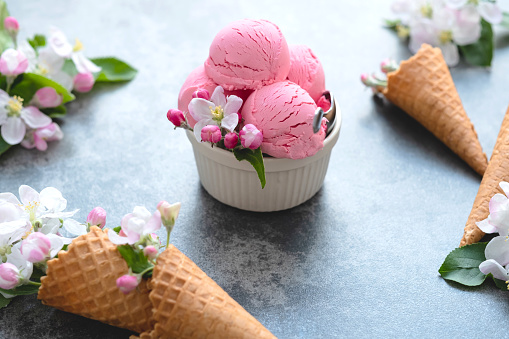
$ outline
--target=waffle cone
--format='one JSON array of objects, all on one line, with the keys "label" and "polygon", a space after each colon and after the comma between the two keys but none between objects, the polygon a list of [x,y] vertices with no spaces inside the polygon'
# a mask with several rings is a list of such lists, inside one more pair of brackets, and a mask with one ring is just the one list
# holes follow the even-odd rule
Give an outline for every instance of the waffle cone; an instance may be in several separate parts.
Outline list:
[{"label": "waffle cone", "polygon": [[461,239],[460,246],[476,243],[485,235],[477,226],[475,222],[479,222],[487,218],[489,214],[489,203],[492,197],[497,193],[505,194],[499,186],[500,181],[509,181],[509,107],[506,113],[488,166],[482,180],[470,214],[465,225],[463,238]]},{"label": "waffle cone", "polygon": [[487,158],[483,152],[474,128],[463,107],[449,71],[439,48],[434,48],[424,43],[417,53],[407,61],[402,61],[398,70],[388,74],[387,87],[383,92],[386,98],[398,106],[424,126],[474,169],[478,174],[483,175],[487,166]]},{"label": "waffle cone", "polygon": [[140,339],[165,338],[205,338],[209,339],[218,338],[275,338],[269,331],[233,299],[192,261],[171,244],[158,258],[150,284],[152,290],[149,297],[154,307],[154,319],[156,323],[153,329],[140,335]]},{"label": "waffle cone", "polygon": [[108,240],[107,234],[97,227],[93,226],[90,232],[75,239],[69,246],[67,252],[63,251],[59,252],[58,257],[47,262],[47,276],[41,278],[41,286],[38,293],[38,297],[43,304],[119,327],[125,328],[139,333],[151,329],[153,325],[152,312],[152,304],[149,299],[149,291],[147,287],[147,283],[144,279],[135,291],[125,295],[116,287],[116,279],[128,273],[128,267],[124,259],[117,250],[115,245]]}]

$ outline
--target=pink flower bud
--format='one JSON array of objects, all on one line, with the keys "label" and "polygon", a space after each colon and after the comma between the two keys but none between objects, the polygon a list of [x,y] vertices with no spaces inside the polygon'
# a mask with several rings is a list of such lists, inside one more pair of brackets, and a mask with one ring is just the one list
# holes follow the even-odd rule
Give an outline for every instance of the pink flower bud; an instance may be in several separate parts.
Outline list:
[{"label": "pink flower bud", "polygon": [[257,129],[253,124],[246,124],[239,133],[240,138],[242,146],[246,148],[255,149],[259,148],[261,145],[263,140],[263,136],[262,132]]},{"label": "pink flower bud", "polygon": [[362,74],[361,75],[361,82],[366,85],[368,85],[369,75],[370,74],[364,73]]},{"label": "pink flower bud", "polygon": [[208,91],[208,90],[200,88],[201,89],[196,90],[192,95],[192,98],[201,98],[209,101],[210,95]]},{"label": "pink flower bud", "polygon": [[222,137],[220,129],[217,125],[206,125],[201,131],[201,135],[202,141],[208,141],[212,143],[216,143],[220,141]]},{"label": "pink flower bud", "polygon": [[237,146],[238,140],[238,136],[237,134],[233,132],[230,132],[226,134],[224,140],[225,147],[229,149],[232,149]]},{"label": "pink flower bud", "polygon": [[92,74],[93,73],[78,73],[74,78],[73,83],[74,85],[74,89],[79,92],[88,92],[92,89],[95,82],[95,80]]},{"label": "pink flower bud", "polygon": [[29,149],[36,148],[41,151],[45,151],[47,148],[47,142],[52,141],[61,140],[63,137],[63,133],[57,123],[52,122],[48,125],[44,127],[38,128],[35,130],[30,131],[25,135],[25,139],[21,143],[22,146]]},{"label": "pink flower bud", "polygon": [[141,276],[125,275],[117,279],[116,282],[117,287],[119,288],[122,293],[127,294],[128,294],[136,288],[141,280]]},{"label": "pink flower bud", "polygon": [[394,71],[398,69],[399,67],[397,63],[393,60],[388,58],[384,60],[381,63],[380,68],[381,66],[381,71],[386,74]]},{"label": "pink flower bud", "polygon": [[156,258],[158,254],[158,250],[153,246],[149,245],[150,246],[146,246],[143,250],[144,255],[150,259],[154,259]]},{"label": "pink flower bud", "polygon": [[57,93],[55,89],[51,87],[43,87],[36,92],[33,99],[33,103],[37,106],[41,108],[49,108],[56,107],[62,104],[63,96]]},{"label": "pink flower bud", "polygon": [[185,117],[182,111],[175,109],[170,109],[167,113],[167,117],[169,121],[177,127],[179,127],[184,123],[186,122]]},{"label": "pink flower bud", "polygon": [[102,228],[105,226],[106,220],[106,211],[101,207],[96,207],[88,214],[87,218],[87,222],[91,225],[94,225],[99,227]]},{"label": "pink flower bud", "polygon": [[20,74],[25,72],[28,67],[28,60],[24,54],[20,51],[10,48],[2,53],[0,57],[0,73],[6,76],[16,76]]},{"label": "pink flower bud", "polygon": [[20,273],[17,267],[10,263],[4,263],[0,265],[0,288],[8,290],[13,288],[17,286],[19,284],[20,280]]},{"label": "pink flower bud", "polygon": [[17,34],[17,33],[19,30],[19,24],[16,18],[9,16],[10,17],[6,17],[4,21],[4,27],[8,33],[13,34]]},{"label": "pink flower bud", "polygon": [[51,243],[49,238],[45,234],[38,232],[34,232],[29,235],[26,239],[22,241],[20,250],[24,258],[28,261],[33,263],[37,263],[42,261],[49,257],[51,247]]},{"label": "pink flower bud", "polygon": [[161,220],[163,224],[167,229],[170,233],[173,227],[178,216],[180,210],[181,204],[180,202],[174,203],[176,204],[171,204],[166,201],[161,201],[157,206],[157,208],[161,215]]},{"label": "pink flower bud", "polygon": [[318,101],[317,104],[318,107],[320,107],[326,112],[330,109],[331,105],[331,103],[327,100],[325,96],[321,96]]}]

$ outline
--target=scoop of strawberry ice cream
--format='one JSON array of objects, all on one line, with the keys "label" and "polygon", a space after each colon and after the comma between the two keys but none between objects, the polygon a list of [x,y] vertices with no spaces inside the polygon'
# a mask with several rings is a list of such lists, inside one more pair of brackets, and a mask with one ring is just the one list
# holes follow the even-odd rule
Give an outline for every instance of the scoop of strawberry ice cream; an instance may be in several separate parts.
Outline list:
[{"label": "scoop of strawberry ice cream", "polygon": [[290,55],[287,43],[278,26],[266,20],[255,20],[245,19],[231,23],[220,31],[214,39],[210,47],[209,56],[205,63],[205,70],[207,75],[226,90],[247,89],[256,89],[286,79],[290,66]]},{"label": "scoop of strawberry ice cream", "polygon": [[319,60],[310,48],[304,45],[292,45],[289,47],[290,51],[290,60],[291,64],[288,76],[288,80],[292,81],[300,86],[309,93],[315,102],[318,102],[320,98],[326,89],[325,84],[325,77],[323,68],[321,63]]},{"label": "scoop of strawberry ice cream", "polygon": [[262,152],[277,158],[285,158],[298,159],[308,157],[313,155],[322,148],[326,133],[323,123],[319,133],[313,133],[313,120],[317,105],[308,93],[298,85],[289,81],[282,81],[256,90],[249,96],[242,109],[242,115],[246,124],[253,124],[263,133]]}]

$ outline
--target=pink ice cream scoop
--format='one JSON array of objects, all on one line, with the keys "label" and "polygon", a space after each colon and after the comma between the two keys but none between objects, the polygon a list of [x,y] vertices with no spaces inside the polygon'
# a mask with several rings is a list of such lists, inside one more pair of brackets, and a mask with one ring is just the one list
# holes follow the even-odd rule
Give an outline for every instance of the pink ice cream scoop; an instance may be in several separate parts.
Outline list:
[{"label": "pink ice cream scoop", "polygon": [[[201,65],[190,73],[186,80],[181,88],[178,98],[178,109],[183,112],[188,112],[188,106],[193,97],[193,93],[200,89],[204,89],[208,91],[210,96],[218,85],[205,73],[204,65]],[[252,92],[251,90],[238,90],[236,91],[225,91],[225,95],[235,95],[240,97],[244,102]],[[196,122],[190,114],[187,114],[187,120],[191,127],[194,127]]]},{"label": "pink ice cream scoop", "polygon": [[325,77],[323,68],[321,63],[319,60],[309,47],[302,45],[292,45],[289,47],[290,51],[290,56],[291,66],[288,75],[288,80],[292,81],[300,86],[309,93],[315,102],[318,102],[320,98],[326,89],[325,84]]},{"label": "pink ice cream scoop", "polygon": [[230,24],[221,30],[214,39],[209,50],[209,56],[205,63],[205,70],[207,75],[226,90],[245,89],[257,89],[286,79],[290,68],[290,54],[287,43],[278,26],[266,20],[256,20],[244,19]]},{"label": "pink ice cream scoop", "polygon": [[284,81],[263,87],[253,92],[244,104],[242,114],[246,124],[253,124],[263,133],[262,152],[277,158],[285,158],[298,159],[311,156],[321,149],[326,135],[325,126],[322,122],[322,127],[317,134],[313,133],[313,120],[317,105],[308,93],[298,85],[289,81]]}]

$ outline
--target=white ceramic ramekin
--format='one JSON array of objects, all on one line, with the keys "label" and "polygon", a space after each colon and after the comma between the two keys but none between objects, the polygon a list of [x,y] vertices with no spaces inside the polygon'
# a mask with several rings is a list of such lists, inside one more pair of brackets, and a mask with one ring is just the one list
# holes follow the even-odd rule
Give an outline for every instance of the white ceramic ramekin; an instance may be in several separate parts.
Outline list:
[{"label": "white ceramic ramekin", "polygon": [[257,175],[251,164],[246,161],[238,162],[231,152],[216,147],[212,148],[209,143],[199,143],[192,132],[186,131],[187,136],[193,147],[195,159],[201,182],[207,192],[222,203],[244,210],[262,212],[277,211],[291,208],[303,203],[315,195],[322,186],[327,170],[332,149],[338,140],[341,124],[341,112],[338,106],[336,112],[336,122],[332,131],[325,139],[323,148],[313,156],[298,160],[275,158],[264,158],[266,178],[266,187],[262,189]]}]

